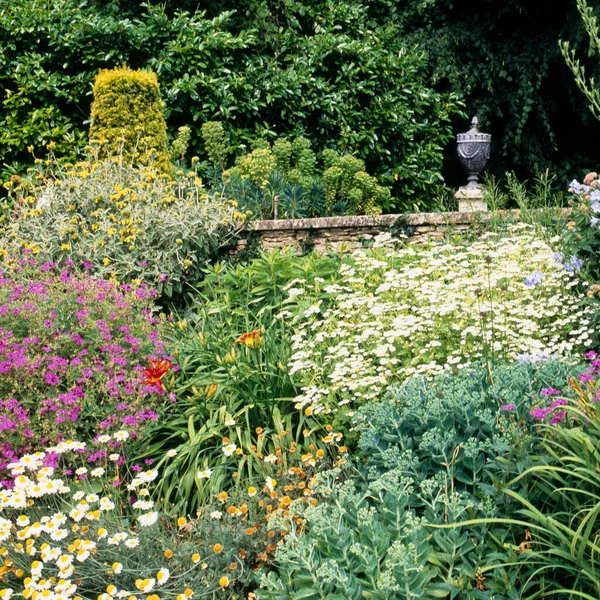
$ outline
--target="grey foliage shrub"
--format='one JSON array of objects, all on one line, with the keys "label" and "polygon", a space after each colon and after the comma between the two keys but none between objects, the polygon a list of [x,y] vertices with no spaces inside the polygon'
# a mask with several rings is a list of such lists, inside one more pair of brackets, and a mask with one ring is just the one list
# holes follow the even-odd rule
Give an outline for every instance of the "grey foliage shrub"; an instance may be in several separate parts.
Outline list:
[{"label": "grey foliage shrub", "polygon": [[[497,364],[489,370],[483,364],[432,379],[415,378],[391,389],[382,403],[371,402],[360,409],[353,424],[360,433],[357,467],[324,475],[318,492],[324,502],[304,510],[303,533],[294,528],[277,551],[278,572],[262,575],[260,599],[302,598],[402,598],[519,599],[519,570],[500,567],[516,559],[523,532],[510,526],[485,524],[445,529],[436,526],[478,518],[507,516],[514,507],[499,492],[514,473],[524,470],[530,461],[527,455],[535,450],[537,441],[525,418],[544,387],[561,385],[581,368],[575,365],[553,361],[542,364]],[[500,408],[515,405],[510,411]]]},{"label": "grey foliage shrub", "polygon": [[243,224],[243,217],[225,197],[209,196],[200,179],[193,176],[173,179],[150,166],[140,167],[122,164],[116,156],[113,160],[79,163],[55,174],[51,180],[31,189],[31,194],[15,205],[15,209],[0,226],[0,259],[20,255],[24,247],[41,262],[50,261],[59,264],[72,260],[76,267],[83,266],[97,276],[125,283],[139,280],[156,287],[161,294],[170,297],[186,291],[186,284],[195,283],[208,262],[217,256],[221,248],[232,240]]}]

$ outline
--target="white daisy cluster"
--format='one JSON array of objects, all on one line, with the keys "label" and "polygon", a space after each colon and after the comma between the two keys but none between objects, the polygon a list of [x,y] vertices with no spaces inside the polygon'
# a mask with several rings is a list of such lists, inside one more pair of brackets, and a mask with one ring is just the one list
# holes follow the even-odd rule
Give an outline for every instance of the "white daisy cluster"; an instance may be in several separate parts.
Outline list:
[{"label": "white daisy cluster", "polygon": [[302,393],[296,398],[296,407],[310,414],[328,412],[346,404],[363,402],[378,396],[393,382],[415,375],[433,376],[449,367],[462,368],[476,360],[491,356],[513,361],[522,354],[565,356],[590,345],[593,330],[589,320],[593,309],[585,305],[571,290],[577,283],[576,274],[569,273],[554,257],[550,245],[535,236],[534,229],[521,223],[503,234],[487,233],[473,243],[457,244],[434,242],[421,246],[412,245],[396,250],[382,246],[368,251],[356,251],[341,268],[342,281],[324,288],[329,297],[328,309],[317,302],[294,319],[293,353],[289,363],[290,373],[303,383]]},{"label": "white daisy cluster", "polygon": [[[72,485],[83,486],[81,482],[73,484],[55,476],[55,469],[44,465],[52,463],[54,458],[49,454],[81,453],[86,447],[82,442],[66,441],[40,452],[25,455],[8,466],[15,483],[10,489],[0,488],[0,555],[3,561],[0,571],[0,600],[6,600],[15,594],[30,599],[64,600],[82,597],[78,582],[86,577],[79,571],[90,558],[102,562],[102,554],[111,546],[122,546],[127,549],[138,548],[140,540],[132,531],[118,530],[111,534],[107,528],[123,522],[119,515],[115,500],[110,496],[79,489],[73,493]],[[157,469],[151,469],[137,474],[126,489],[138,496],[132,507],[143,512],[137,518],[140,527],[148,527],[157,522],[159,514],[154,511],[148,486],[158,475]],[[170,576],[169,570],[164,568],[146,579],[138,579],[135,584],[137,589],[120,589],[114,584],[109,585],[103,599],[127,598],[165,584]],[[12,578],[19,581],[18,587],[2,587],[2,582]],[[114,563],[110,574],[118,574],[124,567],[119,563]],[[81,467],[75,474],[87,473],[87,468]]]}]

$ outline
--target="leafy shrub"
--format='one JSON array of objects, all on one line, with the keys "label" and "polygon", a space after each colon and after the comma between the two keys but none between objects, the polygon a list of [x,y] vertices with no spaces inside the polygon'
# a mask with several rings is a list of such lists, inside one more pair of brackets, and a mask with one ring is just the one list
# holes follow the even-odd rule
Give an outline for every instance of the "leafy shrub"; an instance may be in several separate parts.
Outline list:
[{"label": "leafy shrub", "polygon": [[222,170],[224,170],[228,155],[231,151],[224,128],[221,122],[213,121],[208,121],[202,125],[201,131],[206,153],[209,161],[216,165]]},{"label": "leafy shrub", "polygon": [[[322,153],[323,168],[317,168],[317,158],[311,147],[311,142],[301,136],[291,141],[285,138],[279,138],[271,145],[265,141],[264,145],[237,159],[235,166],[223,172],[226,193],[252,212],[256,218],[269,218],[273,216],[275,198],[279,198],[278,217],[289,218],[318,217],[336,214],[377,214],[390,205],[389,189],[380,186],[375,178],[366,173],[364,161],[350,155],[340,156],[335,150],[327,150]],[[211,138],[204,141],[207,146],[214,143]]]},{"label": "leafy shrub", "polygon": [[[74,167],[59,170],[47,185],[36,187],[24,198],[16,191],[15,213],[5,222],[0,243],[0,254],[7,256],[19,254],[22,247],[30,249],[39,260],[62,263],[69,258],[77,264],[90,263],[92,272],[99,277],[115,279],[123,283],[142,281],[156,287],[160,294],[170,297],[185,292],[187,284],[196,282],[207,262],[216,257],[220,249],[231,241],[241,227],[244,217],[223,197],[210,197],[194,172],[171,179],[153,167],[135,167],[111,161],[77,163]],[[34,183],[43,183],[46,174],[42,173],[34,177]]]},{"label": "leafy shrub", "polygon": [[[31,252],[26,252],[22,260],[6,265],[0,273],[0,423],[3,457],[0,461],[0,474],[5,475],[6,464],[22,453],[36,451],[43,440],[88,439],[101,434],[112,434],[117,429],[128,429],[128,438],[137,439],[150,422],[157,418],[155,409],[166,400],[164,388],[147,384],[149,361],[161,359],[165,354],[159,321],[152,313],[152,300],[157,294],[144,284],[137,286],[121,285],[74,274],[72,260],[60,268],[48,262],[42,264],[31,258]],[[88,459],[91,464],[106,459],[105,451]]]},{"label": "leafy shrub", "polygon": [[[474,242],[432,242],[422,245],[410,245],[394,250],[379,246],[367,251],[359,251],[344,259],[339,283],[322,288],[329,301],[329,309],[316,305],[303,316],[296,316],[291,322],[296,332],[289,367],[294,380],[302,385],[302,392],[297,398],[296,406],[309,414],[352,410],[355,405],[379,396],[380,390],[392,382],[418,374],[432,375],[448,368],[460,368],[481,358],[514,360],[523,355],[531,357],[543,355],[568,356],[575,350],[591,345],[595,327],[587,325],[594,309],[569,291],[577,282],[572,268],[568,273],[552,256],[551,248],[526,225],[517,225],[502,233],[489,232]],[[301,283],[288,291],[291,297],[301,296],[305,291]]]},{"label": "leafy shrub", "polygon": [[134,164],[146,165],[151,162],[164,169],[168,164],[166,123],[164,117],[164,106],[160,96],[159,85],[156,75],[153,71],[132,70],[124,67],[110,70],[101,70],[96,76],[93,90],[94,98],[91,107],[90,141],[99,145],[99,156],[102,160],[107,157],[120,155]]},{"label": "leafy shrub", "polygon": [[331,166],[323,173],[323,179],[327,195],[327,206],[333,206],[338,202],[346,203],[349,207],[349,214],[376,214],[382,212],[382,208],[389,204],[389,190],[378,185],[376,179],[366,174],[364,162],[352,156],[347,155],[336,157],[330,162]]},{"label": "leafy shrub", "polygon": [[315,508],[309,506],[299,511],[303,528],[295,527],[276,550],[277,572],[262,575],[260,600],[288,598],[303,594],[317,598],[445,598],[520,598],[518,570],[502,567],[519,553],[521,530],[513,531],[503,523],[474,525],[457,530],[432,527],[480,516],[508,516],[516,503],[502,500],[501,489],[515,471],[521,472],[529,465],[528,452],[535,437],[522,418],[536,402],[544,386],[557,385],[578,368],[572,365],[553,362],[535,365],[496,365],[489,373],[482,363],[452,375],[435,376],[431,382],[419,377],[391,390],[382,403],[369,403],[360,410],[354,423],[361,434],[358,457],[361,475],[355,471],[321,474],[314,492],[322,503]]},{"label": "leafy shrub", "polygon": [[[334,279],[339,263],[339,257],[322,257],[316,254],[300,257],[289,251],[271,251],[246,264],[216,264],[197,288],[197,294],[185,318],[173,324],[169,337],[173,352],[181,369],[173,387],[179,402],[164,412],[145,452],[149,456],[161,458],[169,448],[179,452],[165,470],[159,486],[163,498],[173,504],[173,510],[192,512],[215,493],[241,481],[264,479],[271,467],[247,449],[252,445],[264,454],[273,454],[275,445],[270,433],[289,432],[289,443],[293,441],[299,448],[310,443],[310,438],[305,439],[304,431],[311,431],[316,424],[296,411],[293,400],[297,392],[285,366],[290,353],[292,333],[285,324],[281,310],[301,311],[318,298],[324,282]],[[285,287],[301,276],[308,287],[313,285],[311,297],[285,303]],[[223,438],[245,452],[238,464],[221,450]],[[209,480],[199,479],[196,473],[209,468],[214,472]],[[235,471],[239,477],[231,479]]]}]

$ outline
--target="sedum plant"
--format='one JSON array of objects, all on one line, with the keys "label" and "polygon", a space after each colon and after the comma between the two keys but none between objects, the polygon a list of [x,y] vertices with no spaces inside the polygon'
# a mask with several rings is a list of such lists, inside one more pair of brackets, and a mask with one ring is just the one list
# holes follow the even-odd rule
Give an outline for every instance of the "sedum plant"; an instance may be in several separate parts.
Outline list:
[{"label": "sedum plant", "polygon": [[20,254],[27,247],[38,260],[62,263],[66,260],[73,260],[77,266],[89,262],[92,274],[101,278],[117,280],[122,283],[145,282],[156,288],[160,294],[169,297],[185,293],[187,284],[196,282],[201,276],[202,269],[232,240],[243,224],[244,216],[236,210],[235,205],[221,196],[209,195],[194,170],[173,180],[152,166],[138,167],[124,164],[115,156],[112,160],[83,162],[50,174],[41,172],[34,176],[34,183],[50,182],[30,189],[28,196],[17,195],[14,212],[3,222],[0,255],[4,258]]},{"label": "sedum plant", "polygon": [[[500,521],[518,507],[518,502],[502,497],[501,488],[511,477],[533,463],[528,454],[537,442],[529,411],[547,386],[559,386],[579,368],[567,363],[551,362],[535,364],[496,364],[489,372],[483,363],[456,373],[437,376],[430,381],[420,376],[390,390],[383,402],[370,402],[360,410],[353,424],[360,434],[356,468],[348,467],[320,475],[314,494],[321,500],[317,507],[302,507],[299,513],[302,523],[292,527],[275,553],[277,570],[262,574],[259,600],[281,600],[285,598],[412,599],[425,598],[519,600],[523,580],[519,569],[510,568],[519,555],[524,532],[520,527],[512,528]],[[497,523],[468,523],[460,529],[438,527],[478,517],[497,518]]]}]

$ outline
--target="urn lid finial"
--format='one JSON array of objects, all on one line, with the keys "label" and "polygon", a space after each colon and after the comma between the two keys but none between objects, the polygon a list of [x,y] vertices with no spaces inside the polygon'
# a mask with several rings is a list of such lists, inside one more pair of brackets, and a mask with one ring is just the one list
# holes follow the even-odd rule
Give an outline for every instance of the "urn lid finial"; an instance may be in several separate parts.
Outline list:
[{"label": "urn lid finial", "polygon": [[468,133],[479,133],[478,128],[478,120],[477,116],[474,116],[471,122],[471,128]]}]

